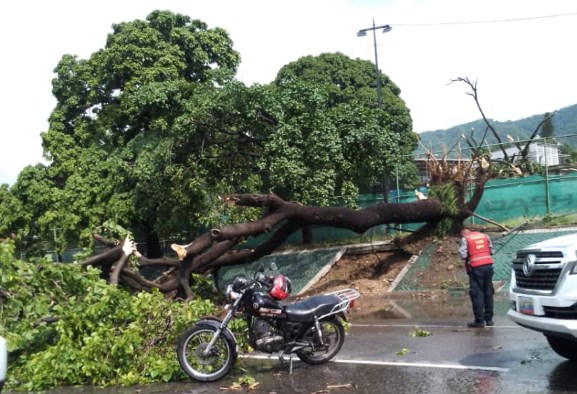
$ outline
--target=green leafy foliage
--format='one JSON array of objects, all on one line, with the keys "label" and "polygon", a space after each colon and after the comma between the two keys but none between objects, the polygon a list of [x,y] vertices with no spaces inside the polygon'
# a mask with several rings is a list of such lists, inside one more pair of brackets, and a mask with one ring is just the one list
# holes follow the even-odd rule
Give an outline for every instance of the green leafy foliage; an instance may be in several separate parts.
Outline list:
[{"label": "green leafy foliage", "polygon": [[409,155],[416,143],[408,110],[399,96],[401,90],[387,77],[382,74],[384,104],[382,108],[377,107],[374,86],[374,67],[370,62],[351,59],[340,53],[304,57],[283,67],[279,72],[273,86],[282,111],[279,115],[279,126],[264,147],[266,153],[259,163],[259,169],[270,171],[270,188],[285,199],[296,200],[307,204],[324,205],[334,204],[337,199],[350,205],[359,192],[371,192],[382,187],[384,173],[392,175],[398,172],[398,168],[410,160]]},{"label": "green leafy foliage", "polygon": [[[212,302],[199,298],[188,302],[168,300],[158,291],[132,294],[120,286],[111,286],[99,278],[97,270],[84,270],[77,264],[62,264],[39,261],[30,264],[13,258],[14,246],[12,242],[2,242],[0,246],[0,288],[9,296],[2,302],[0,334],[6,338],[9,346],[9,387],[26,390],[40,390],[56,386],[89,384],[97,386],[130,385],[140,383],[163,382],[184,378],[178,364],[174,348],[179,335],[194,321],[203,316],[215,314],[216,308]],[[206,294],[210,287],[205,279],[194,277],[195,291]]]},{"label": "green leafy foliage", "polygon": [[452,228],[454,223],[453,218],[459,211],[459,203],[457,194],[452,183],[447,183],[445,184],[434,185],[429,188],[428,193],[429,197],[439,200],[442,204],[442,219],[437,224],[435,231],[435,235],[440,238],[442,238],[449,233]]},{"label": "green leafy foliage", "polygon": [[410,350],[407,348],[403,348],[399,349],[396,353],[396,355],[401,356],[402,356],[406,355],[410,353]]},{"label": "green leafy foliage", "polygon": [[[31,208],[29,220],[35,224],[35,236],[54,242],[54,246],[62,251],[67,245],[91,246],[91,232],[106,220],[111,220],[133,232],[136,238],[150,240],[152,236],[192,238],[202,227],[212,225],[221,215],[215,204],[217,194],[235,191],[242,186],[246,177],[250,185],[259,184],[250,173],[253,166],[238,158],[251,157],[250,148],[244,156],[235,144],[239,139],[233,129],[259,131],[246,125],[255,119],[254,114],[236,110],[235,106],[252,105],[247,92],[232,82],[240,60],[225,30],[208,26],[187,16],[166,11],[153,11],[145,19],[115,24],[104,48],[94,52],[87,60],[64,54],[56,68],[52,91],[58,103],[50,115],[48,131],[42,133],[43,145],[51,162],[46,170],[18,178],[17,193]],[[242,171],[227,171],[232,162]],[[230,91],[222,88],[231,84]]]},{"label": "green leafy foliage", "polygon": [[259,383],[252,377],[247,375],[243,375],[245,376],[242,376],[232,384],[229,388],[232,390],[240,390],[244,387],[248,389],[249,390],[254,390]]},{"label": "green leafy foliage", "polygon": [[144,19],[115,24],[103,47],[84,60],[66,53],[56,65],[53,92],[57,103],[50,116],[48,130],[41,135],[49,165],[28,168],[20,175],[13,192],[23,205],[21,239],[29,239],[31,244],[20,244],[28,255],[41,256],[47,249],[63,253],[67,246],[93,247],[92,232],[108,220],[130,231],[138,241],[150,243],[148,250],[160,253],[159,239],[191,239],[210,228],[233,222],[252,220],[260,215],[255,209],[237,210],[219,203],[218,196],[236,193],[275,192],[285,199],[313,205],[353,205],[358,193],[379,193],[383,191],[385,174],[402,176],[401,186],[415,183],[410,154],[416,145],[410,113],[400,95],[400,89],[382,73],[382,106],[376,104],[374,64],[338,53],[304,57],[283,67],[272,84],[248,86],[234,80],[240,57],[226,31],[169,11],[153,11]]},{"label": "green leafy foliage", "polygon": [[101,228],[100,235],[107,237],[110,239],[124,239],[128,237],[132,239],[134,238],[133,234],[128,230],[122,226],[110,220],[106,220],[103,224]]},{"label": "green leafy foliage", "polygon": [[427,337],[432,335],[432,333],[428,331],[424,330],[419,327],[415,327],[415,329],[411,331],[409,335],[412,337]]},{"label": "green leafy foliage", "polygon": [[9,189],[7,184],[0,184],[0,237],[6,237],[10,236],[10,232],[14,229],[23,224],[23,215],[24,215],[22,203]]}]

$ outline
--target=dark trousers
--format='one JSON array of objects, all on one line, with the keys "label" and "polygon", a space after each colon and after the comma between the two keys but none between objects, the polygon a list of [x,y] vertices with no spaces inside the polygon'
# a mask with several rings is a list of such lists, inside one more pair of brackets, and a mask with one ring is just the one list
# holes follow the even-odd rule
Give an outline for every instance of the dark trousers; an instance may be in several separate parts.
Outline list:
[{"label": "dark trousers", "polygon": [[480,323],[487,321],[491,321],[493,318],[493,299],[494,291],[492,282],[493,276],[493,264],[490,264],[470,269],[469,274],[469,294],[471,299],[475,322]]}]

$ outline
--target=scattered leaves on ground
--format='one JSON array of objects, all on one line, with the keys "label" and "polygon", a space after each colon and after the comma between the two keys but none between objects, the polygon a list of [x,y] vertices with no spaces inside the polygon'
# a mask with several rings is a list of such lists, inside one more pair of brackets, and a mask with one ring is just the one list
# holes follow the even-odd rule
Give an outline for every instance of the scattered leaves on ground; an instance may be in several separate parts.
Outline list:
[{"label": "scattered leaves on ground", "polygon": [[357,387],[357,386],[351,383],[348,383],[344,384],[335,384],[327,385],[327,389],[316,391],[310,394],[325,394],[335,390],[342,389],[353,389]]},{"label": "scattered leaves on ground", "polygon": [[403,356],[409,353],[410,352],[409,349],[405,348],[403,348],[396,352],[396,355],[401,356]]},{"label": "scattered leaves on ground", "polygon": [[254,390],[260,384],[253,377],[247,376],[243,376],[238,379],[238,380],[234,382],[229,386],[224,386],[220,387],[220,390],[240,390],[244,388],[246,388],[249,390]]},{"label": "scattered leaves on ground", "polygon": [[422,329],[418,327],[417,327],[412,331],[411,331],[409,335],[412,337],[427,337],[432,335],[432,333],[428,331]]}]

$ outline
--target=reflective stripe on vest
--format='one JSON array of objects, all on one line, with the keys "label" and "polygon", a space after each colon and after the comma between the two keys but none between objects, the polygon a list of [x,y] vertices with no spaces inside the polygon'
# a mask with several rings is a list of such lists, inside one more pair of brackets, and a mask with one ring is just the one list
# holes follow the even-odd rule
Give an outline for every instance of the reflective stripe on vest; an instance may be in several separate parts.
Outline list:
[{"label": "reflective stripe on vest", "polygon": [[469,265],[472,267],[476,267],[493,263],[493,260],[491,256],[489,242],[488,237],[484,234],[477,232],[472,232],[465,237],[467,244],[468,253],[469,259]]}]

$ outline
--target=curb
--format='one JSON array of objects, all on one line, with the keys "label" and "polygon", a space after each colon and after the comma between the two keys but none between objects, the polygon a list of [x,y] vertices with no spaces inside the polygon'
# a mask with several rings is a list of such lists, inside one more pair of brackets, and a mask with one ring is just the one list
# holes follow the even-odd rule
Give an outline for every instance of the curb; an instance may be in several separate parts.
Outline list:
[{"label": "curb", "polygon": [[404,278],[417,259],[419,257],[416,255],[412,255],[408,262],[399,273],[391,285],[388,289],[387,292],[393,292],[397,286]]}]

